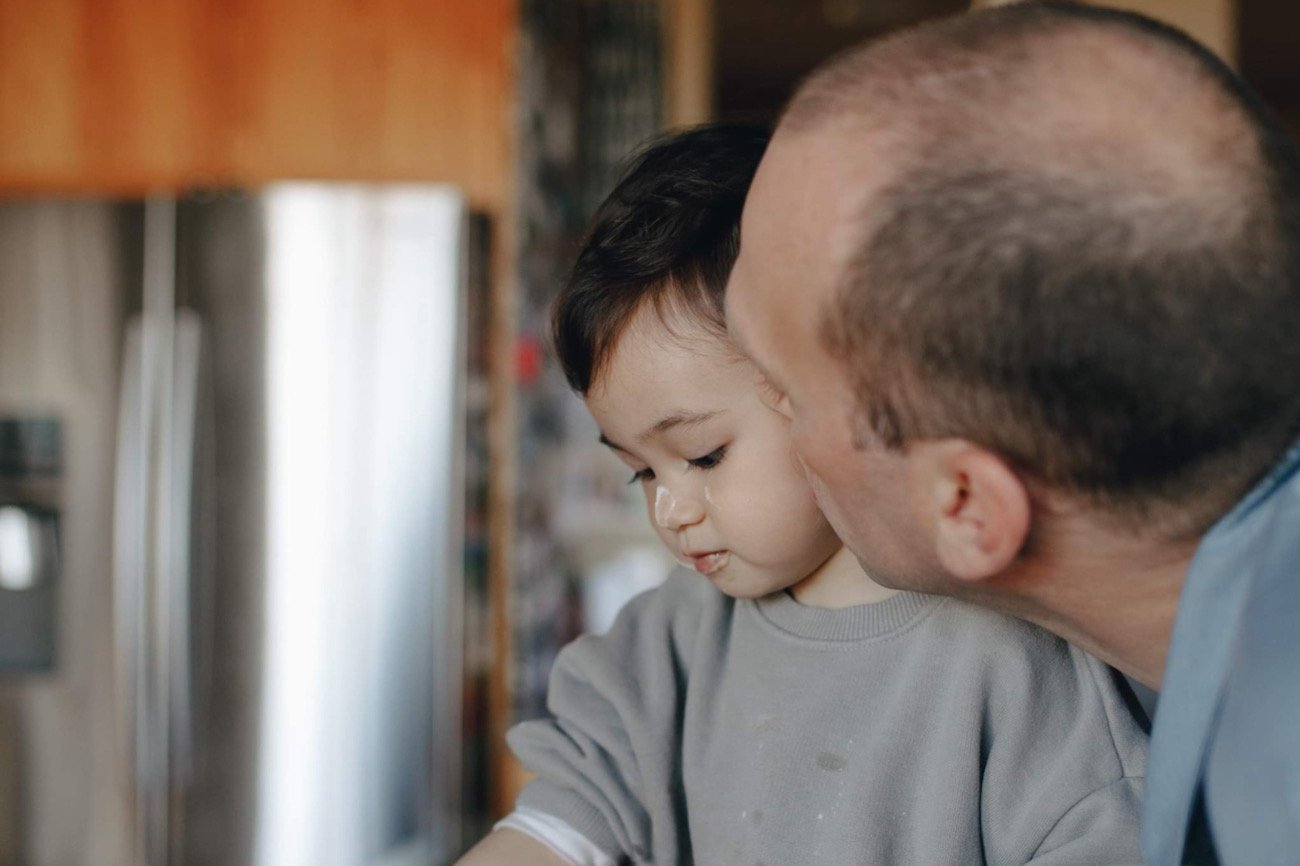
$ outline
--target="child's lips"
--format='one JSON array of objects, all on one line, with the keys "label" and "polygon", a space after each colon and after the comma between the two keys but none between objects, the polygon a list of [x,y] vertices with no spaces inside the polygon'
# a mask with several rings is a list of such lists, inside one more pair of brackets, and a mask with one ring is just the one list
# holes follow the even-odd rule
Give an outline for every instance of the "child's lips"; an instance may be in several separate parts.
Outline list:
[{"label": "child's lips", "polygon": [[701,574],[707,576],[713,575],[725,568],[729,561],[730,556],[729,551],[720,550],[698,554],[687,554],[688,559],[695,570]]}]

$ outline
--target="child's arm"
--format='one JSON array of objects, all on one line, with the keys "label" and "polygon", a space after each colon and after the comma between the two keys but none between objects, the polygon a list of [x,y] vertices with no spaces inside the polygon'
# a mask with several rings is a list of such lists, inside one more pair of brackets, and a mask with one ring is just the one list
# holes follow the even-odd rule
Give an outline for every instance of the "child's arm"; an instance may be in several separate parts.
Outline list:
[{"label": "child's arm", "polygon": [[697,575],[679,574],[627,604],[607,634],[584,636],[565,648],[557,658],[550,677],[547,701],[550,717],[522,722],[508,732],[509,748],[536,777],[522,790],[514,813],[538,813],[563,824],[611,861],[673,861],[689,849],[683,797],[680,728],[691,650],[705,622],[714,624],[723,614],[725,598]]},{"label": "child's arm", "polygon": [[680,697],[672,668],[672,649],[663,626],[635,600],[607,635],[582,637],[559,654],[550,677],[547,704],[551,717],[518,723],[506,737],[511,750],[536,777],[525,786],[516,803],[516,812],[544,813],[570,827],[591,844],[615,858],[629,857],[642,863],[651,849],[679,847],[672,819],[680,798],[680,781],[675,772],[680,745],[676,725]]},{"label": "child's arm", "polygon": [[569,861],[563,858],[544,843],[524,833],[508,828],[503,828],[492,832],[459,860],[455,866],[572,866]]}]

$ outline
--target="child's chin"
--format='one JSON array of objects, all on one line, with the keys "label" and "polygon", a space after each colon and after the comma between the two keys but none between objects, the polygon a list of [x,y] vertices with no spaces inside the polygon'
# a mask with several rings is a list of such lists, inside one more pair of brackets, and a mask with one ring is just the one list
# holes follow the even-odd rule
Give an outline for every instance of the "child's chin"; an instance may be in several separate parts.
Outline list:
[{"label": "child's chin", "polygon": [[729,569],[725,569],[719,573],[703,576],[708,580],[720,591],[727,596],[737,599],[758,599],[784,590],[785,586],[782,582],[763,579],[746,579],[735,574]]}]

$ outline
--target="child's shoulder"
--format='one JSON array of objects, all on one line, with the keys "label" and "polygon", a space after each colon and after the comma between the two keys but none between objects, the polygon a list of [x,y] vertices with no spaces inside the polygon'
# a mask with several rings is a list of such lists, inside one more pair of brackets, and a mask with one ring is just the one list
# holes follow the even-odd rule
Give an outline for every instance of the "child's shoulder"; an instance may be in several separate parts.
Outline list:
[{"label": "child's shoulder", "polygon": [[681,686],[694,661],[702,636],[718,633],[730,616],[734,602],[711,586],[703,577],[677,569],[660,585],[637,595],[623,606],[609,629],[602,633],[589,633],[574,640],[561,651],[552,670],[550,686],[551,699],[577,682],[582,690],[591,686],[632,705],[647,699],[646,685],[652,685],[656,700],[663,699],[664,690]]},{"label": "child's shoulder", "polygon": [[671,646],[679,653],[687,651],[699,634],[714,631],[731,618],[735,601],[721,593],[702,577],[684,569],[674,569],[661,584],[638,594],[623,605],[607,632],[585,634],[566,647],[564,655],[595,653],[599,655],[656,653],[660,647]]},{"label": "child's shoulder", "polygon": [[1109,729],[1117,750],[1133,766],[1142,765],[1145,737],[1121,690],[1116,673],[1098,658],[1044,629],[1021,619],[949,598],[937,613],[936,626],[959,644],[951,650],[979,669],[966,672],[983,685],[986,700],[996,709],[995,715],[1019,715],[1032,704],[1034,714],[1049,712],[1095,714],[1099,727]]},{"label": "child's shoulder", "polygon": [[935,628],[951,637],[997,654],[1023,654],[1032,657],[1069,653],[1070,645],[1065,639],[1020,618],[955,598],[946,598],[935,614]]},{"label": "child's shoulder", "polygon": [[1090,692],[1109,691],[1113,686],[1109,668],[1093,656],[1047,630],[1019,618],[955,599],[947,599],[936,612],[931,627],[936,639],[940,639],[968,663],[981,669],[992,689],[1000,685],[1050,682]]}]

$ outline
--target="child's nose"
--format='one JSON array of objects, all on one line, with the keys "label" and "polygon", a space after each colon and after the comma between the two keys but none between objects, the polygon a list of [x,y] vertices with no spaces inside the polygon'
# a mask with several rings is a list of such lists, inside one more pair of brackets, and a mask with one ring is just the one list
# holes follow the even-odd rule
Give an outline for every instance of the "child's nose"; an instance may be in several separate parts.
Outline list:
[{"label": "child's nose", "polygon": [[680,488],[675,490],[661,484],[656,491],[654,510],[656,523],[661,527],[675,532],[701,521],[705,515],[701,499],[692,492]]}]

